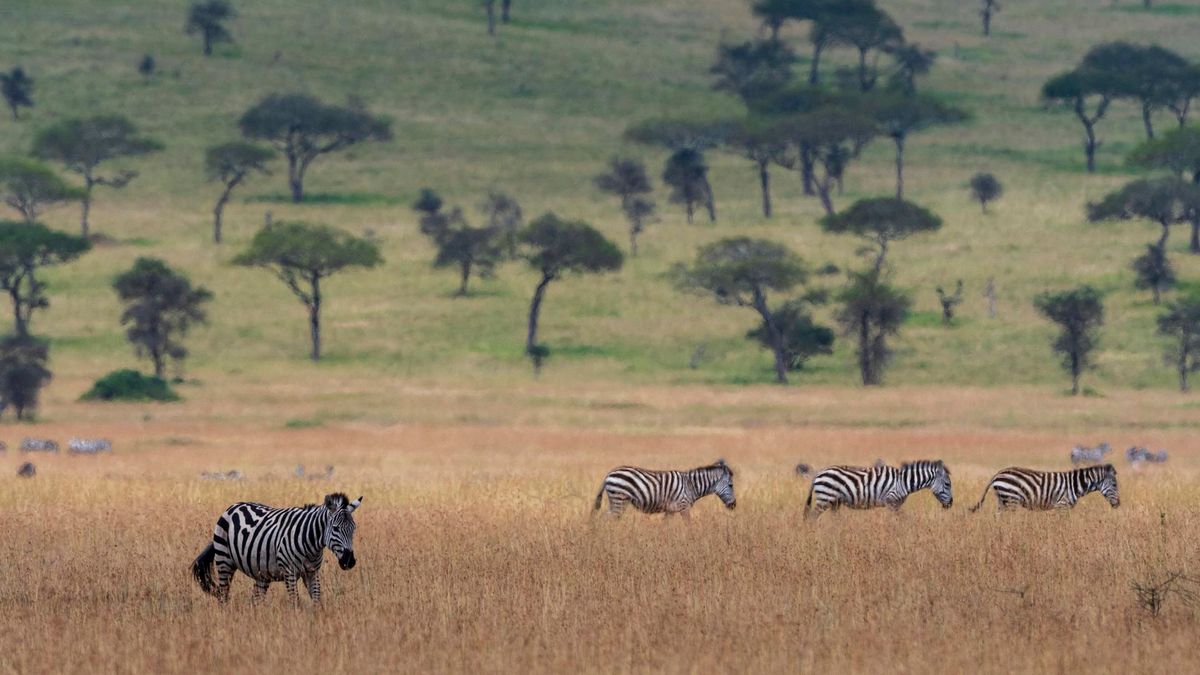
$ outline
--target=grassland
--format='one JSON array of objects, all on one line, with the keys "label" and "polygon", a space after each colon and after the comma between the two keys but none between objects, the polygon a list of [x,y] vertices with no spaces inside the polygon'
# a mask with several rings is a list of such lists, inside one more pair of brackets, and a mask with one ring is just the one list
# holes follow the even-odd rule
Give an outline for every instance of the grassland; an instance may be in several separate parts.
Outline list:
[{"label": "grassland", "polygon": [[[547,210],[591,221],[620,243],[626,240],[617,207],[590,183],[612,153],[637,154],[657,170],[663,154],[620,142],[625,124],[650,115],[737,113],[733,101],[711,90],[705,73],[719,39],[741,40],[756,29],[740,1],[515,0],[515,21],[489,40],[475,2],[266,0],[238,3],[237,41],[206,60],[183,29],[182,3],[9,0],[0,8],[0,68],[20,63],[37,79],[37,107],[20,123],[0,118],[0,153],[25,153],[36,129],[62,117],[99,112],[128,114],[169,148],[134,164],[143,174],[124,191],[98,190],[92,224],[117,241],[48,276],[52,306],[33,322],[51,341],[54,376],[36,424],[0,427],[11,449],[23,435],[112,437],[117,452],[97,458],[37,457],[38,478],[17,480],[18,452],[0,455],[0,673],[275,670],[632,671],[1193,671],[1198,610],[1172,597],[1157,619],[1140,609],[1128,584],[1178,570],[1199,574],[1200,401],[1178,393],[1153,332],[1155,309],[1133,286],[1128,263],[1156,233],[1150,224],[1086,225],[1081,205],[1126,180],[1120,157],[1142,137],[1136,110],[1120,103],[1102,123],[1101,172],[1085,175],[1076,122],[1038,104],[1039,84],[1103,39],[1155,40],[1197,60],[1193,5],[1056,1],[1006,4],[990,40],[979,37],[974,4],[935,0],[882,0],[911,37],[941,54],[924,86],[972,110],[971,124],[924,134],[909,142],[908,196],[943,215],[944,230],[894,246],[896,283],[914,292],[916,306],[883,389],[858,389],[849,346],[813,361],[792,387],[768,386],[770,358],[743,338],[754,316],[671,290],[661,273],[709,240],[740,233],[787,242],[813,264],[859,265],[854,242],[820,234],[816,201],[801,199],[796,176],[776,173],[778,216],[763,222],[751,167],[731,155],[710,156],[721,222],[688,226],[660,192],[662,215],[621,274],[552,285],[542,323],[553,357],[536,381],[520,353],[532,274],[511,263],[467,299],[453,299],[454,274],[435,270],[407,203],[426,185],[470,210],[490,187],[510,191],[532,216]],[[198,591],[187,572],[222,508],[239,499],[298,505],[337,489],[365,495],[353,572],[326,571],[327,607],[294,612],[279,587],[255,610],[244,577],[224,610]],[[311,204],[286,204],[283,175],[250,182],[227,211],[227,244],[211,245],[209,211],[217,190],[202,180],[202,149],[235,136],[236,116],[264,94],[296,89],[337,101],[352,93],[395,121],[396,140],[320,160],[310,173]],[[194,332],[181,404],[80,403],[77,399],[100,374],[136,363],[121,331],[111,278],[141,254],[163,257],[215,291],[210,324]],[[271,277],[229,265],[266,213],[334,224],[381,241],[387,265],[328,283],[326,359],[308,363],[303,308]],[[1069,514],[966,514],[995,470],[1011,464],[1060,469],[1073,442],[1170,448],[1168,466],[1140,473],[1119,462],[1123,506],[1115,511],[1093,496]],[[899,513],[849,513],[807,525],[799,520],[806,486],[790,472],[795,462],[868,464],[875,459],[945,458],[953,470],[956,508],[944,513],[924,494]],[[703,501],[688,526],[632,516],[618,523],[592,523],[586,514],[604,471],[620,463],[687,468],[719,457],[737,468],[738,511]],[[1108,315],[1091,396],[1072,398],[1047,346],[1052,333],[1029,303],[1037,292],[1087,282],[1106,290]],[[877,142],[850,171],[841,204],[892,189],[891,149]],[[1007,194],[986,218],[966,199],[965,180],[978,169],[997,173]],[[933,287],[959,278],[968,286],[959,323],[940,327]],[[1172,237],[1171,256],[1189,289],[1200,283],[1200,261],[1185,254],[1181,230]],[[336,467],[330,483],[292,479],[295,464]],[[989,320],[979,291],[995,277],[1001,315]],[[154,54],[161,72],[146,84],[134,70],[143,53]],[[238,468],[247,480],[201,482],[200,472]],[[47,222],[73,231],[78,214],[59,208]]]}]

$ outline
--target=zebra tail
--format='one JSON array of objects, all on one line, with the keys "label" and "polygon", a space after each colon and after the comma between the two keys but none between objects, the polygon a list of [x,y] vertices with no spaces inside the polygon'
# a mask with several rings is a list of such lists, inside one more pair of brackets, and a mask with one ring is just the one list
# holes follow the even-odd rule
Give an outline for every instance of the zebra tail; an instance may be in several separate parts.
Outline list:
[{"label": "zebra tail", "polygon": [[216,555],[215,545],[211,542],[196,559],[192,566],[192,572],[194,577],[202,590],[206,593],[214,596],[218,595],[212,576],[213,563]]},{"label": "zebra tail", "polygon": [[995,478],[993,478],[988,484],[985,488],[984,492],[979,501],[975,506],[969,508],[969,512],[973,513],[977,511],[981,508],[994,484]]},{"label": "zebra tail", "polygon": [[606,483],[602,482],[600,489],[595,499],[593,507],[593,512],[597,511],[601,508],[605,491],[605,484]]},{"label": "zebra tail", "polygon": [[813,495],[815,484],[810,485],[810,489],[805,503],[804,516],[805,519],[808,519],[812,505],[813,499]]}]

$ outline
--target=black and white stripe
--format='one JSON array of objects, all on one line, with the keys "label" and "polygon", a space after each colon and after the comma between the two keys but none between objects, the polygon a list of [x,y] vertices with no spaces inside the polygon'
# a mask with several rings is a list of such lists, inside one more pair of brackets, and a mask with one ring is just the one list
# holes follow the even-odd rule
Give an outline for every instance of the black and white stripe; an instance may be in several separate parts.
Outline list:
[{"label": "black and white stripe", "polygon": [[872,468],[836,466],[821,470],[814,478],[805,506],[805,517],[816,517],[827,510],[835,510],[843,506],[856,509],[865,509],[886,506],[894,510],[899,509],[910,493],[929,488],[944,508],[950,508],[953,500],[950,474],[942,460],[905,463],[898,468],[877,462]]},{"label": "black and white stripe", "polygon": [[688,471],[658,471],[626,466],[614,469],[607,474],[595,499],[594,511],[600,509],[606,493],[609,499],[608,515],[619,516],[628,504],[645,513],[664,513],[668,516],[679,513],[688,518],[688,511],[697,500],[709,494],[716,494],[729,510],[736,507],[733,483],[733,471],[722,459],[713,464]]},{"label": "black and white stripe", "polygon": [[970,511],[975,512],[982,506],[989,492],[994,490],[1001,509],[1016,506],[1037,510],[1072,508],[1081,497],[1096,490],[1105,497],[1114,509],[1120,504],[1116,471],[1112,463],[1060,472],[1047,472],[1015,467],[1008,468],[998,473],[991,479],[980,500]]},{"label": "black and white stripe", "polygon": [[[239,571],[255,580],[253,599],[257,602],[262,599],[272,581],[284,581],[291,599],[298,602],[297,581],[302,579],[314,603],[320,600],[320,571],[326,546],[333,552],[343,570],[351,569],[356,563],[353,547],[355,524],[352,514],[363,498],[351,502],[343,492],[325,496],[324,504],[290,508],[272,508],[259,503],[241,502],[230,506],[217,521],[212,541],[193,564],[193,573],[201,588],[223,602],[227,600],[230,582],[235,571]],[[212,576],[213,564],[218,572],[215,584]]]}]

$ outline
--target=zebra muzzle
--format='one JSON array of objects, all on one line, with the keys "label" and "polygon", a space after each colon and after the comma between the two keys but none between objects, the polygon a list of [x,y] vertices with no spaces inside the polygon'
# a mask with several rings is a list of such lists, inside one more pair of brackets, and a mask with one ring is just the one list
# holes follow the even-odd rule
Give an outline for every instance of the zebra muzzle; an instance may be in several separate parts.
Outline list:
[{"label": "zebra muzzle", "polygon": [[344,555],[338,558],[339,567],[343,570],[348,570],[353,568],[356,564],[356,559],[353,551],[346,551]]}]

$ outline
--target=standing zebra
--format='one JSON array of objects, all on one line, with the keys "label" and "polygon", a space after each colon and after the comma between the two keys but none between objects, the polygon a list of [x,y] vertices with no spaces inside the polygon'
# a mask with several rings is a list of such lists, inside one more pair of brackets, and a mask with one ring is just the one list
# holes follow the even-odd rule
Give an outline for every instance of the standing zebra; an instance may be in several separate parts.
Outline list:
[{"label": "standing zebra", "polygon": [[1112,463],[1060,472],[1047,472],[1011,467],[999,472],[991,479],[979,501],[970,511],[975,512],[982,506],[989,491],[994,490],[1001,509],[1016,505],[1035,510],[1044,510],[1062,508],[1073,508],[1077,501],[1089,492],[1098,491],[1105,497],[1113,508],[1118,507],[1120,503],[1116,471]]},{"label": "standing zebra", "polygon": [[[898,469],[878,462],[871,468],[840,466],[826,468],[817,473],[813,480],[805,507],[805,518],[818,516],[825,511],[843,506],[855,509],[866,509],[885,506],[897,511],[911,493],[929,488],[944,508],[950,508],[953,502],[950,473],[942,460],[903,463]],[[799,465],[796,472],[804,476],[808,473],[806,465]]]},{"label": "standing zebra", "polygon": [[690,518],[688,511],[697,500],[709,494],[716,494],[729,510],[736,507],[733,483],[734,471],[720,458],[714,464],[686,471],[658,471],[626,466],[614,469],[607,474],[595,499],[594,512],[601,508],[604,495],[608,494],[609,502],[608,515],[619,517],[626,505],[631,503],[637,510],[647,513],[664,513],[668,517],[678,512],[686,518]]},{"label": "standing zebra", "polygon": [[[356,563],[353,547],[355,524],[352,514],[361,504],[362,496],[352,502],[343,492],[326,495],[323,506],[313,504],[292,508],[272,508],[259,503],[239,502],[229,507],[216,522],[212,541],[193,563],[192,572],[203,591],[217,597],[222,602],[227,601],[230,582],[235,571],[240,571],[255,580],[254,603],[261,601],[272,581],[284,581],[291,600],[298,604],[297,580],[302,579],[313,602],[320,601],[320,571],[326,546],[333,552],[343,570],[352,569]],[[215,585],[212,576],[213,562],[218,570]]]}]

